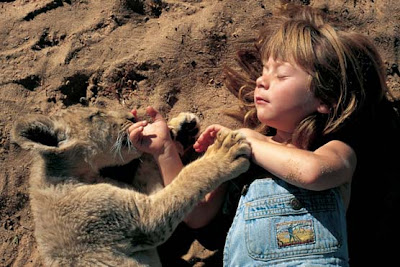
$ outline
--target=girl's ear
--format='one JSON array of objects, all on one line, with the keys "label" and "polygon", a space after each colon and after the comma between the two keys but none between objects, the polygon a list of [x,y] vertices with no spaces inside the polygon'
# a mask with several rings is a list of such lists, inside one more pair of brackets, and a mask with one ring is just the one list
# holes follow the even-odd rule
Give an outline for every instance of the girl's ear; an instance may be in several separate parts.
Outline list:
[{"label": "girl's ear", "polygon": [[322,102],[321,101],[318,107],[317,106],[317,111],[322,114],[326,114],[330,113],[331,108],[326,104]]}]

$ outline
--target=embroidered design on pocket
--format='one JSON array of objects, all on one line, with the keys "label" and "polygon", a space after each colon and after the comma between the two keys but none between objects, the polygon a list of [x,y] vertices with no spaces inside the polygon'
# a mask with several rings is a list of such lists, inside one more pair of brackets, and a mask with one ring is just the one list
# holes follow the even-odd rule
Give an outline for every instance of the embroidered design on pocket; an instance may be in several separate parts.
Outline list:
[{"label": "embroidered design on pocket", "polygon": [[315,237],[313,225],[311,220],[302,220],[298,221],[285,222],[276,224],[277,243],[279,248],[295,245],[313,243],[315,242]]}]

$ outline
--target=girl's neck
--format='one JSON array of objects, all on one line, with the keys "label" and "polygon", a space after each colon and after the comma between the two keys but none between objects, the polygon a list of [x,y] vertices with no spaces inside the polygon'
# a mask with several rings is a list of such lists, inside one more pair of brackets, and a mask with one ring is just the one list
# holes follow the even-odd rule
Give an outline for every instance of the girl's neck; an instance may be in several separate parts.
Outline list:
[{"label": "girl's neck", "polygon": [[272,137],[272,140],[278,143],[291,143],[292,135],[292,133],[288,132],[281,131],[277,130],[276,134]]}]

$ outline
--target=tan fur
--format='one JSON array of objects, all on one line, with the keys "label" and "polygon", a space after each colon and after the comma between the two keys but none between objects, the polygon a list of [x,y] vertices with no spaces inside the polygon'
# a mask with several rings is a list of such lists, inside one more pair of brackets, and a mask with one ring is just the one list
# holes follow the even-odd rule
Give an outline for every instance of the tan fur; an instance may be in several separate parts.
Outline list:
[{"label": "tan fur", "polygon": [[[178,224],[205,194],[224,182],[237,176],[248,169],[250,148],[244,137],[235,132],[223,132],[219,133],[215,144],[209,147],[204,156],[186,166],[171,184],[159,191],[160,180],[156,173],[146,171],[147,159],[143,164],[143,168],[139,172],[140,177],[133,177],[132,186],[120,183],[101,177],[98,172],[104,167],[125,164],[141,156],[137,150],[129,145],[126,129],[131,125],[132,115],[124,111],[108,111],[91,108],[72,108],[50,118],[38,115],[19,120],[12,131],[12,140],[25,149],[32,150],[33,162],[30,184],[30,201],[35,223],[35,234],[39,249],[46,266],[161,266],[155,247],[167,240]],[[193,115],[186,113],[171,121],[169,126],[175,130],[188,120],[194,120]],[[146,190],[139,190],[134,185],[146,183]]]}]

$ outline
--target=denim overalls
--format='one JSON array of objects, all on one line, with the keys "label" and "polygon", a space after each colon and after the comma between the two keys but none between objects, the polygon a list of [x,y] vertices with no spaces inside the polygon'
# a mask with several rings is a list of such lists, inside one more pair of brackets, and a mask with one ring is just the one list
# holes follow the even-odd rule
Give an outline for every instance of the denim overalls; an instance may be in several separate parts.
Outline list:
[{"label": "denim overalls", "polygon": [[348,266],[347,235],[346,228],[345,209],[338,189],[315,192],[295,187],[279,179],[255,179],[241,196],[237,210],[226,240],[224,251],[224,266],[252,267],[263,266]]}]

